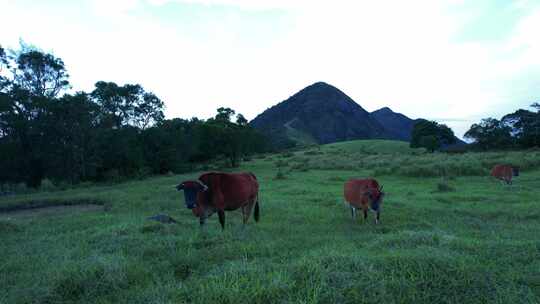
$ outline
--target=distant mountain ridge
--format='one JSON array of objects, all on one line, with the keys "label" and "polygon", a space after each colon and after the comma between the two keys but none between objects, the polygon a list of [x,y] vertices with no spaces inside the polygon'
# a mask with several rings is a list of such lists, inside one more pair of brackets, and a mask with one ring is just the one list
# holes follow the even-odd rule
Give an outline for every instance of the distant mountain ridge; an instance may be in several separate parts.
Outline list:
[{"label": "distant mountain ridge", "polygon": [[388,107],[384,107],[380,109],[372,112],[369,114],[375,119],[385,128],[386,132],[386,136],[390,139],[400,140],[405,141],[411,141],[411,136],[412,130],[416,121],[416,120],[408,117],[403,114],[394,112]]},{"label": "distant mountain ridge", "polygon": [[269,136],[274,142],[281,143],[287,139],[303,138],[305,141],[323,144],[355,139],[362,139],[385,138],[386,133],[382,125],[365,110],[347,95],[338,89],[324,82],[318,82],[303,89],[286,100],[266,110],[250,122],[251,125]]},{"label": "distant mountain ridge", "polygon": [[388,139],[404,141],[410,141],[413,127],[416,119],[412,119],[400,113],[396,113],[387,107],[369,113],[351,98],[337,88],[324,82],[317,82],[301,90],[292,96],[266,110],[251,121],[250,125],[269,137],[275,147],[280,148],[296,143],[307,144],[324,144],[342,141],[360,139]]}]

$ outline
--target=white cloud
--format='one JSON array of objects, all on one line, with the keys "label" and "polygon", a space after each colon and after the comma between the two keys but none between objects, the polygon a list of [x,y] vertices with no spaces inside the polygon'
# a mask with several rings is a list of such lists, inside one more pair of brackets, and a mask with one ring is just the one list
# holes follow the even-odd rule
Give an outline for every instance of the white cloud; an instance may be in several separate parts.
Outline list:
[{"label": "white cloud", "polygon": [[[457,10],[455,6],[465,1],[374,1],[196,0],[88,0],[78,9],[76,4],[64,11],[43,5],[32,10],[12,2],[1,5],[6,14],[0,21],[0,28],[11,28],[17,23],[16,30],[0,32],[0,40],[14,46],[20,37],[47,50],[52,50],[66,61],[76,88],[90,90],[96,81],[136,82],[153,91],[167,103],[167,117],[209,117],[220,106],[229,106],[251,118],[314,81],[325,81],[339,87],[369,111],[386,105],[411,117],[471,119],[471,123],[482,117],[499,115],[530,103],[530,95],[540,93],[527,91],[526,73],[540,72],[540,10],[528,1],[516,1],[516,8],[528,8],[509,36],[503,40],[484,42],[477,41],[459,42],[454,38],[475,15]],[[181,19],[165,22],[152,9],[178,10],[185,13],[186,7],[173,3],[203,5],[205,10],[222,12],[218,14],[200,15],[189,21]],[[253,16],[263,16],[267,10],[276,10],[284,15],[281,19],[253,20]],[[448,121],[460,136],[468,127],[466,122]],[[221,10],[221,6],[234,7],[239,11]]]}]

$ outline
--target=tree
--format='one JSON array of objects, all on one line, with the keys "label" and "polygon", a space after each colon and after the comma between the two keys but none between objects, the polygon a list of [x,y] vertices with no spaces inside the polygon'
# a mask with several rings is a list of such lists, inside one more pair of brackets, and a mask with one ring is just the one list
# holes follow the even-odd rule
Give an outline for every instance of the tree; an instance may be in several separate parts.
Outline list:
[{"label": "tree", "polygon": [[7,65],[7,59],[5,50],[0,44],[0,64],[5,65]]},{"label": "tree", "polygon": [[123,126],[133,126],[144,129],[160,121],[164,118],[163,110],[164,104],[155,94],[145,91],[142,86],[135,84],[127,84],[123,86],[119,86],[113,82],[108,82],[100,81],[95,84],[95,88],[91,95],[94,101],[101,106],[104,116],[102,122],[109,127],[120,128]]},{"label": "tree", "polygon": [[455,143],[455,137],[453,132],[450,128],[443,124],[438,124],[437,122],[420,119],[414,124],[411,139],[410,146],[413,148],[423,147],[427,149],[431,152],[433,152],[438,149],[443,145],[447,145]]},{"label": "tree", "polygon": [[217,109],[217,113],[218,112],[215,117],[215,120],[225,122],[230,122],[232,117],[235,113],[235,111],[230,108],[227,108],[221,107]]},{"label": "tree", "polygon": [[433,152],[434,151],[440,147],[440,144],[438,139],[437,136],[433,135],[429,135],[425,136],[421,136],[419,140],[419,144],[420,146],[425,148],[429,151]]},{"label": "tree", "polygon": [[237,114],[237,118],[236,123],[237,124],[241,126],[246,126],[248,123],[247,119],[241,114],[239,114],[241,113]]},{"label": "tree", "polygon": [[15,163],[16,172],[12,172],[12,179],[16,181],[24,180],[29,186],[38,186],[45,174],[44,150],[48,143],[45,139],[45,133],[42,127],[50,109],[51,104],[58,94],[69,87],[68,76],[62,60],[50,54],[44,53],[38,49],[21,43],[21,49],[17,51],[12,51],[10,57],[2,50],[2,64],[9,67],[8,71],[2,76],[0,88],[0,136],[4,137],[3,144],[10,147],[11,158],[1,160]]},{"label": "tree", "polygon": [[134,114],[133,121],[136,126],[143,130],[150,126],[160,122],[164,119],[164,114],[163,112],[164,104],[154,93],[145,92],[142,97],[142,99],[138,99],[134,106]]},{"label": "tree", "polygon": [[63,60],[51,54],[47,54],[35,47],[27,45],[21,42],[19,51],[12,51],[13,55],[10,59],[14,61],[11,71],[13,79],[13,83],[28,91],[31,95],[48,97],[50,98],[57,97],[61,92],[69,87],[68,75]]},{"label": "tree", "polygon": [[96,139],[96,134],[98,134],[100,109],[97,104],[93,103],[88,95],[82,91],[73,95],[65,95],[50,104],[48,114],[43,120],[40,128],[44,134],[46,144],[44,145],[45,157],[45,169],[48,177],[58,180],[67,180],[74,183],[96,177],[96,155],[92,148],[93,143]]},{"label": "tree", "polygon": [[0,45],[0,93],[8,84],[6,77],[2,75],[5,68],[8,68],[8,59],[4,48]]},{"label": "tree", "polygon": [[509,128],[512,136],[519,145],[524,148],[531,147],[540,146],[540,106],[538,103],[534,103],[530,106],[538,111],[536,112],[521,109],[513,113],[505,115],[501,120],[502,123]]},{"label": "tree", "polygon": [[482,120],[479,124],[473,124],[469,130],[464,135],[465,138],[473,139],[476,146],[484,150],[499,148],[508,148],[512,146],[513,142],[511,134],[511,128],[503,122],[493,118],[487,118]]}]

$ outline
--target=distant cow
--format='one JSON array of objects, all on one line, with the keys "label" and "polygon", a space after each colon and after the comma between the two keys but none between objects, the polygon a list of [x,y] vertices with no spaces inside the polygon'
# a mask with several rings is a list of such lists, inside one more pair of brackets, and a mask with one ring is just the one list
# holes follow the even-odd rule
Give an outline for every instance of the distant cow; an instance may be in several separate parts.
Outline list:
[{"label": "distant cow", "polygon": [[380,219],[380,212],[382,201],[384,194],[380,185],[375,179],[352,179],[344,184],[344,194],[345,200],[349,205],[351,209],[351,213],[353,220],[356,218],[356,209],[363,209],[364,217],[366,221],[369,208],[376,212],[376,223],[379,223]]},{"label": "distant cow", "polygon": [[500,164],[495,166],[494,166],[492,170],[491,171],[491,176],[503,181],[507,184],[512,184],[512,179],[515,175],[515,177],[519,176],[519,168],[517,167],[505,164]]},{"label": "distant cow", "polygon": [[231,211],[242,207],[243,219],[243,223],[246,224],[249,218],[252,208],[255,207],[254,212],[254,217],[255,221],[259,221],[259,207],[258,194],[259,184],[254,174],[250,173],[221,173],[213,172],[201,175],[196,181],[190,180],[181,183],[175,188],[179,191],[184,190],[186,207],[192,210],[193,214],[199,218],[201,227],[204,225],[206,218],[210,216],[217,211],[222,229],[225,227],[225,211]]}]

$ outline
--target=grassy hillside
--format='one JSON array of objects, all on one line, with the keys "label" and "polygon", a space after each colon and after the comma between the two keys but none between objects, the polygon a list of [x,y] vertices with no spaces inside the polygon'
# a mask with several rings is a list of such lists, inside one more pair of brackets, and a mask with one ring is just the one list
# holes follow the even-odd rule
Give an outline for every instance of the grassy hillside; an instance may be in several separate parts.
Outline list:
[{"label": "grassy hillside", "polygon": [[[452,156],[411,151],[398,142],[365,141],[335,144],[293,153],[261,156],[243,164],[241,169],[255,172],[261,184],[261,222],[242,227],[240,212],[227,212],[226,232],[221,232],[216,215],[209,219],[206,232],[201,232],[197,221],[184,206],[182,195],[174,190],[173,185],[184,179],[197,177],[199,173],[155,178],[116,185],[0,198],[0,206],[20,206],[94,202],[104,207],[90,209],[67,207],[53,213],[37,209],[0,214],[0,302],[11,303],[463,303],[538,303],[540,298],[540,209],[538,205],[540,173],[540,153],[532,151],[526,152],[470,154]],[[342,199],[342,185],[347,178],[374,176],[384,185],[387,195],[383,204],[382,225],[375,226],[372,213],[366,223],[361,219],[353,223]],[[503,186],[485,175],[490,165],[501,161],[519,163],[524,171],[512,187]],[[156,223],[144,219],[158,213],[170,214],[179,222],[176,226]],[[285,179],[275,179],[278,166],[282,169]]]},{"label": "grassy hillside", "polygon": [[420,153],[424,152],[424,148],[418,149],[413,149],[409,147],[409,143],[404,141],[382,140],[356,140],[352,141],[339,142],[330,144],[322,146],[323,151],[341,151],[349,153],[359,153],[363,154],[370,153],[370,154],[377,153],[385,154],[398,153],[404,153],[409,154]]}]

